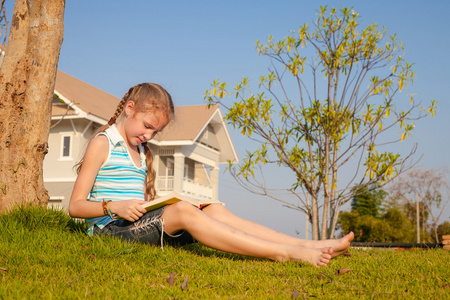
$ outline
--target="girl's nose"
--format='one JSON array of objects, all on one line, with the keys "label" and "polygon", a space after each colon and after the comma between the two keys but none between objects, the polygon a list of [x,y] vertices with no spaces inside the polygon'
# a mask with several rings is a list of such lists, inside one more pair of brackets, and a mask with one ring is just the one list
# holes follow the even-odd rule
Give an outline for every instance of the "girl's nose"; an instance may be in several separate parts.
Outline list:
[{"label": "girl's nose", "polygon": [[154,130],[149,130],[145,133],[144,137],[147,141],[151,140],[156,134],[156,131]]}]

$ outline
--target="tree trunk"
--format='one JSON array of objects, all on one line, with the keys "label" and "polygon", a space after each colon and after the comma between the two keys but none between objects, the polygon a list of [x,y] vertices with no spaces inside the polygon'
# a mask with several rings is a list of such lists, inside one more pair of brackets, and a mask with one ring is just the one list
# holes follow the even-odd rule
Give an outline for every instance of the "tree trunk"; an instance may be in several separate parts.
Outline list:
[{"label": "tree trunk", "polygon": [[337,169],[337,156],[338,156],[337,152],[338,148],[335,142],[333,145],[332,160],[332,176],[331,181],[332,185],[330,189],[330,211],[329,215],[330,215],[329,219],[330,219],[328,231],[328,238],[334,238],[335,231],[339,214],[340,209],[340,205],[337,204],[336,195]]},{"label": "tree trunk", "polygon": [[43,182],[43,160],[47,150],[47,146],[51,115],[51,103],[54,91],[55,79],[60,48],[63,40],[65,0],[16,0],[6,52],[0,72],[0,180],[0,214],[15,204],[28,202],[45,206],[48,201],[48,195]]},{"label": "tree trunk", "polygon": [[319,240],[319,213],[317,199],[316,195],[311,195],[312,205],[312,213],[311,211],[312,218],[311,222],[312,226],[312,239],[315,240]]},{"label": "tree trunk", "polygon": [[439,224],[435,223],[433,225],[435,243],[440,243],[438,233],[438,225]]},{"label": "tree trunk", "polygon": [[[333,239],[335,234],[335,232],[339,217],[339,213],[341,208],[341,204],[338,204],[337,207],[335,207],[330,216],[330,223],[328,239]],[[348,233],[343,233],[346,234]]]}]

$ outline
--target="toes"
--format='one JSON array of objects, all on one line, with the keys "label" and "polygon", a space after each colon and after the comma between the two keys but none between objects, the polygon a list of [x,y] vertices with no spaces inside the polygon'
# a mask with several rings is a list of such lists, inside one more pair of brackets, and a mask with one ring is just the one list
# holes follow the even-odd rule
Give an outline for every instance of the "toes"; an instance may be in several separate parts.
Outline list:
[{"label": "toes", "polygon": [[334,251],[332,247],[325,247],[327,248],[322,248],[321,250],[323,254],[327,254],[332,255],[333,251]]},{"label": "toes", "polygon": [[328,247],[320,249],[322,253],[319,258],[319,262],[316,264],[319,266],[326,266],[330,261],[332,257],[333,249],[332,247]]},{"label": "toes", "polygon": [[326,266],[330,261],[331,257],[324,257],[322,256],[319,261],[317,265],[320,266]]},{"label": "toes", "polygon": [[316,266],[322,267],[323,266],[327,266],[328,263],[325,263],[319,262]]},{"label": "toes", "polygon": [[346,236],[349,242],[350,241],[354,239],[354,233],[353,232],[349,232],[351,233],[347,234],[347,236]]},{"label": "toes", "polygon": [[321,262],[328,264],[330,262],[331,258],[330,256],[326,257],[323,257],[321,258]]}]

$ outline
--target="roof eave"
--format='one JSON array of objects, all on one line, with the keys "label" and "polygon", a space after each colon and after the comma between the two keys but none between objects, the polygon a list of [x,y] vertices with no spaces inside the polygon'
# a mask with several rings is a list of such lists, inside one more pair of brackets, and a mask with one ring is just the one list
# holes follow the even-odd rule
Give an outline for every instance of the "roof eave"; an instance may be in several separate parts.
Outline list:
[{"label": "roof eave", "polygon": [[[240,160],[238,156],[229,132],[224,120],[221,110],[218,107],[217,110],[213,116],[214,118],[217,113],[218,115],[221,128],[223,128],[223,135],[224,135],[228,145],[229,151],[223,151],[223,149],[222,148],[221,155],[221,163],[227,163],[230,161],[234,163],[236,163]],[[222,155],[222,152],[223,152],[224,155]],[[224,152],[229,152],[227,153]]]},{"label": "roof eave", "polygon": [[176,140],[168,141],[162,140],[160,141],[158,140],[153,139],[147,142],[157,146],[186,146],[193,145],[194,143],[194,141],[188,140]]},{"label": "roof eave", "polygon": [[108,121],[104,119],[92,114],[85,111],[72,102],[72,101],[63,95],[55,89],[54,92],[59,98],[65,102],[69,107],[75,111],[75,115],[65,116],[52,116],[52,120],[67,119],[86,119],[92,121],[101,125],[105,125]]}]

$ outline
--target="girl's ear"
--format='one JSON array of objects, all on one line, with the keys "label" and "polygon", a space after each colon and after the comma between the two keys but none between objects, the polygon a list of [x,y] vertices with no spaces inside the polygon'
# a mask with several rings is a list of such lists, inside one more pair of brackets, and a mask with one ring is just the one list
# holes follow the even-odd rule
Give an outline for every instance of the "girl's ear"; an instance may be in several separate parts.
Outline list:
[{"label": "girl's ear", "polygon": [[133,101],[128,101],[125,106],[124,111],[125,111],[125,115],[126,117],[131,116],[134,114],[135,110],[135,102]]}]

